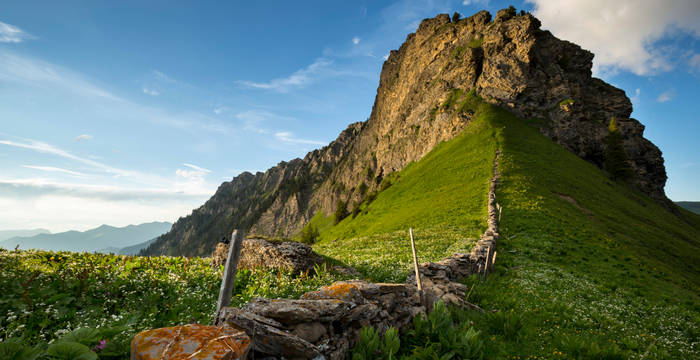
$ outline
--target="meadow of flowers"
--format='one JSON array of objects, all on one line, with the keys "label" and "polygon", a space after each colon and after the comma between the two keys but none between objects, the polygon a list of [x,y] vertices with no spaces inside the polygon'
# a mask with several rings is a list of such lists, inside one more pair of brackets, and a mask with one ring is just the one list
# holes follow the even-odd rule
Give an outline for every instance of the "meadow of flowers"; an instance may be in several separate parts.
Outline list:
[{"label": "meadow of flowers", "polygon": [[[222,268],[213,269],[207,258],[159,257],[136,257],[90,253],[53,252],[32,250],[26,251],[0,250],[0,358],[31,359],[35,358],[74,359],[84,355],[86,359],[119,359],[128,358],[130,340],[137,332],[147,329],[189,323],[212,323],[221,279]],[[286,271],[268,270],[238,270],[232,305],[242,305],[255,296],[273,298],[298,296],[340,278],[321,267],[313,277],[306,274],[295,276]],[[65,343],[72,343],[74,348],[68,348]],[[80,349],[91,351],[81,355]]]}]

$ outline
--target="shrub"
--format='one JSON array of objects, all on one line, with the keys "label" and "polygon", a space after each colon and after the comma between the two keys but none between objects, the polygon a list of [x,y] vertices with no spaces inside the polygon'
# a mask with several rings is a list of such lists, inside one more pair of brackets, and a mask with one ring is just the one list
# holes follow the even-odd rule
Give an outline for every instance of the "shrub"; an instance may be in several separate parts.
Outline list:
[{"label": "shrub", "polygon": [[319,230],[314,226],[309,223],[302,229],[300,241],[307,244],[314,244],[315,242],[318,238],[319,234]]},{"label": "shrub", "polygon": [[467,45],[469,48],[476,49],[481,47],[483,43],[484,39],[483,38],[473,37],[468,41]]},{"label": "shrub", "polygon": [[347,208],[347,202],[340,199],[337,202],[336,209],[334,213],[335,219],[335,224],[337,224],[349,215]]},{"label": "shrub", "polygon": [[461,17],[461,14],[457,12],[454,12],[451,19],[453,23],[455,23],[459,21]]},{"label": "shrub", "polygon": [[361,182],[357,189],[360,194],[363,195],[365,194],[368,188],[368,186],[364,181],[362,182]]},{"label": "shrub", "polygon": [[604,168],[610,175],[613,180],[618,180],[627,181],[632,177],[632,173],[623,145],[622,135],[619,130],[618,126],[614,117],[612,117],[608,127],[609,132],[606,141],[606,148],[604,158]]},{"label": "shrub", "polygon": [[361,212],[360,204],[361,206],[362,202],[357,202],[359,203],[355,203],[351,214],[353,219]]}]

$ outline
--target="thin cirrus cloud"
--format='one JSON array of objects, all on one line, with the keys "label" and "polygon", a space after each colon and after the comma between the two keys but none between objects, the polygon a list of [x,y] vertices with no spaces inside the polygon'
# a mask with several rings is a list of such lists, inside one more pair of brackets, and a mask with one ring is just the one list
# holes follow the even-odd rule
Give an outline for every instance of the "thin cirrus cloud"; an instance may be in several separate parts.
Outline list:
[{"label": "thin cirrus cloud", "polygon": [[293,88],[297,88],[306,86],[315,81],[318,76],[329,73],[329,67],[332,63],[332,61],[325,58],[318,58],[313,63],[306,67],[297,71],[286,77],[273,79],[268,82],[258,82],[241,80],[236,82],[239,84],[247,87],[285,92],[289,91]]},{"label": "thin cirrus cloud", "polygon": [[463,0],[462,5],[468,6],[471,5],[477,5],[488,6],[490,1],[491,0]]},{"label": "thin cirrus cloud", "polygon": [[38,170],[46,172],[55,172],[67,174],[80,177],[84,177],[87,176],[86,174],[62,168],[48,166],[26,165],[22,165],[22,167],[30,169]]},{"label": "thin cirrus cloud", "polygon": [[92,139],[94,137],[88,134],[81,134],[74,139],[79,142],[83,141],[87,141]]},{"label": "thin cirrus cloud", "polygon": [[276,139],[286,143],[292,144],[315,145],[327,145],[327,142],[318,141],[299,138],[294,136],[293,132],[284,131],[276,132],[274,135]]},{"label": "thin cirrus cloud", "polygon": [[[21,142],[5,140],[0,140],[0,144],[56,156],[74,161],[87,166],[96,172],[91,175],[95,180],[88,184],[80,183],[68,183],[49,178],[0,178],[0,198],[35,197],[54,195],[89,198],[93,197],[105,200],[118,200],[145,201],[159,199],[169,199],[176,201],[210,196],[216,185],[205,182],[205,178],[211,171],[196,165],[184,163],[185,169],[176,169],[176,178],[170,178],[157,175],[116,168],[103,163],[77,156],[66,151],[46,143],[32,140]],[[79,177],[87,177],[84,173],[53,166],[21,165],[25,168],[51,173],[61,173],[73,175]],[[108,185],[109,180],[116,176],[120,178],[119,186]]]},{"label": "thin cirrus cloud", "polygon": [[184,191],[180,188],[168,187],[131,187],[60,182],[51,179],[39,178],[0,178],[0,198],[17,198],[22,199],[33,198],[50,195],[97,199],[113,201],[140,201],[169,199],[174,200],[181,200],[191,198],[200,198],[212,195],[211,191]]},{"label": "thin cirrus cloud", "polygon": [[51,88],[70,93],[93,98],[100,98],[122,102],[123,100],[110,92],[95,85],[88,81],[81,75],[68,69],[41,60],[15,54],[6,50],[0,49],[0,80],[38,88]]},{"label": "thin cirrus cloud", "polygon": [[0,144],[3,145],[30,150],[42,153],[54,155],[81,163],[117,176],[133,177],[136,173],[131,171],[115,168],[93,160],[78,156],[54,146],[47,143],[29,139],[25,139],[25,141],[21,142],[9,140],[0,140]]},{"label": "thin cirrus cloud", "polygon": [[0,20],[0,43],[19,43],[26,40],[35,38],[34,37],[18,27],[10,24],[5,23]]},{"label": "thin cirrus cloud", "polygon": [[[102,107],[110,109],[109,114],[121,114],[123,118],[134,118],[147,119],[148,122],[189,131],[193,130],[220,133],[230,133],[234,130],[225,123],[197,112],[173,113],[160,108],[144,105],[130,101],[116,95],[100,86],[96,85],[81,74],[66,68],[41,60],[14,53],[0,47],[0,81],[5,81],[16,85],[43,90],[51,90],[69,99],[78,99],[82,102],[86,99],[100,101]],[[152,76],[163,82],[176,81],[161,72],[153,71]]]},{"label": "thin cirrus cloud", "polygon": [[673,69],[682,50],[662,41],[665,36],[680,32],[696,38],[700,37],[700,0],[677,0],[668,2],[648,0],[577,0],[565,1],[525,0],[535,5],[534,13],[555,36],[578,44],[594,53],[594,72],[625,70],[640,75],[649,75]]}]

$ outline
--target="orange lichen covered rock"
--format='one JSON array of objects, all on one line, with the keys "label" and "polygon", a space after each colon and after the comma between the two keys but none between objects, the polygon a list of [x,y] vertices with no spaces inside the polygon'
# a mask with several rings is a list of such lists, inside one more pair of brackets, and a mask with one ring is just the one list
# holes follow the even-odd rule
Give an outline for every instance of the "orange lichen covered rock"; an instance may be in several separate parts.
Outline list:
[{"label": "orange lichen covered rock", "polygon": [[362,295],[362,286],[367,283],[356,281],[351,281],[347,282],[343,281],[339,281],[327,286],[321,287],[319,290],[305,293],[301,298],[309,300],[330,299],[336,299],[351,303],[360,304],[365,302],[364,298]]},{"label": "orange lichen covered rock", "polygon": [[194,324],[149,330],[137,334],[131,342],[131,360],[182,360],[186,359],[211,360],[225,360],[245,359],[250,349],[250,339],[245,332],[226,326],[210,326]]}]

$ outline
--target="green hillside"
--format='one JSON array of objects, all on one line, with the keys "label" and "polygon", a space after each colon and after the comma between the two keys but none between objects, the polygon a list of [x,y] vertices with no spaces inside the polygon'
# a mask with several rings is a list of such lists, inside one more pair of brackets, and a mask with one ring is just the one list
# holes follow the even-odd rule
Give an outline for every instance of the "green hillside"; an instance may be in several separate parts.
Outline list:
[{"label": "green hillside", "polygon": [[[462,135],[437,147],[423,159],[400,172],[394,184],[379,194],[356,218],[348,217],[334,226],[332,216],[317,215],[310,225],[320,230],[319,241],[314,247],[319,252],[355,266],[373,280],[398,280],[411,267],[407,228],[414,227],[421,261],[436,260],[457,251],[466,251],[485,227],[486,190],[496,145],[502,150],[500,161],[501,180],[496,199],[504,207],[496,272],[485,284],[470,278],[464,280],[474,287],[469,300],[504,315],[497,319],[472,312],[455,316],[468,318],[488,335],[487,352],[498,358],[517,356],[521,358],[697,358],[700,354],[697,344],[700,320],[700,216],[679,208],[672,212],[626,184],[612,181],[600,170],[557,145],[536,131],[538,120],[522,120],[497,107],[478,103],[472,93],[447,106],[454,111],[477,111],[474,120]],[[514,326],[516,331],[504,331],[502,327]],[[493,327],[493,321],[504,323]]]}]

